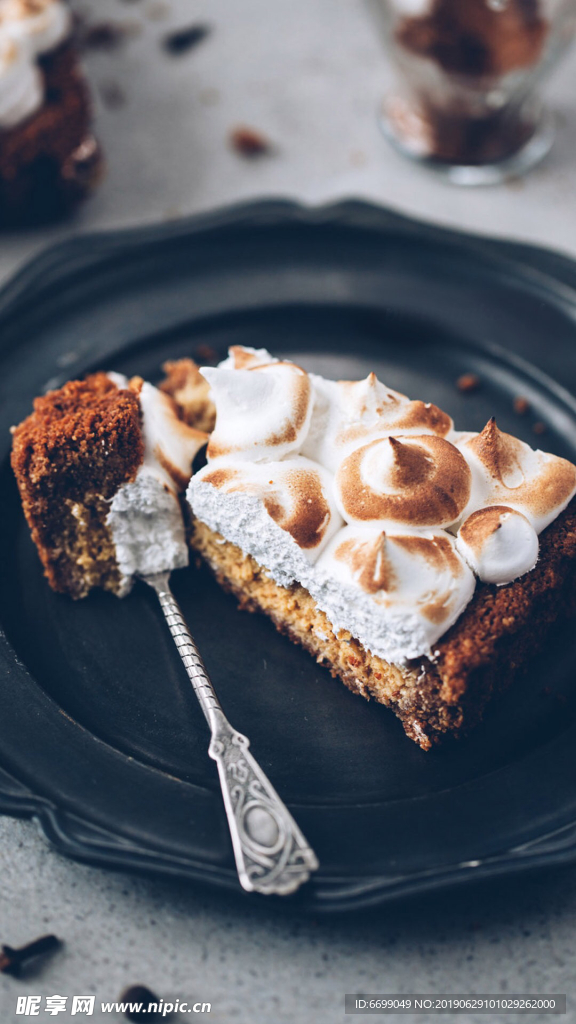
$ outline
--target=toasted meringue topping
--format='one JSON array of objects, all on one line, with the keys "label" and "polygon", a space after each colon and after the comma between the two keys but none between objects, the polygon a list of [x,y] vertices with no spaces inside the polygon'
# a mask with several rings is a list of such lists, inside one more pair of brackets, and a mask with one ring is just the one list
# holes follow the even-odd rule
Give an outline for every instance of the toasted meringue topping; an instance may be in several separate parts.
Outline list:
[{"label": "toasted meringue topping", "polygon": [[459,556],[451,536],[443,532],[420,534],[388,534],[384,531],[371,534],[349,525],[341,530],[324,556],[321,564],[324,568],[333,559],[331,566],[335,574],[343,578],[347,576],[364,591],[373,595],[378,602],[390,605],[407,600],[418,607],[419,613],[436,625],[442,625],[452,614],[456,579],[469,580],[470,574]]},{"label": "toasted meringue topping", "polygon": [[304,550],[311,559],[315,558],[330,536],[343,524],[331,495],[331,477],[322,467],[303,457],[296,457],[285,462],[243,463],[220,460],[214,465],[207,465],[198,473],[198,482],[210,485],[222,494],[248,495],[259,500],[272,520],[283,530],[290,534],[300,548]]},{"label": "toasted meringue topping", "polygon": [[433,404],[409,400],[405,395],[387,388],[372,372],[365,380],[354,382],[342,381],[334,382],[312,375],[315,391],[315,403],[309,433],[302,450],[304,454],[320,462],[334,471],[349,452],[370,440],[390,435],[396,436],[430,434],[446,436],[454,426],[450,417]]},{"label": "toasted meringue topping", "polygon": [[564,459],[532,448],[524,442],[499,430],[494,419],[490,419],[482,432],[461,444],[460,449],[472,469],[475,480],[472,500],[467,511],[472,512],[472,504],[476,507],[500,504],[508,506],[524,514],[539,534],[565,508],[576,492],[576,466]]},{"label": "toasted meringue topping", "polygon": [[184,490],[191,476],[193,460],[199,451],[207,442],[208,435],[189,426],[179,418],[175,402],[167,395],[145,381],[140,389],[140,402],[143,419],[143,428],[145,447],[144,466],[151,468],[159,464],[168,476],[171,482],[179,490]]},{"label": "toasted meringue topping", "polygon": [[122,580],[122,595],[130,591],[135,574],[145,575],[179,568],[189,564],[183,517],[178,492],[184,489],[191,476],[193,459],[207,440],[207,434],[189,427],[179,419],[176,405],[171,398],[140,378],[128,379],[120,373],[111,372],[107,375],[119,389],[131,388],[139,397],[144,445],[144,457],[134,480],[121,486],[112,499],[106,521],[115,547],[116,557]]},{"label": "toasted meringue topping", "polygon": [[457,536],[457,548],[481,580],[498,585],[509,583],[534,568],[538,557],[539,543],[535,529],[522,513],[507,507],[498,505],[480,509],[468,517],[462,525]]},{"label": "toasted meringue topping", "polygon": [[[316,569],[341,585],[341,595],[337,600],[332,593],[327,602],[353,601],[353,590],[360,590],[364,595],[362,606],[366,615],[370,604],[383,617],[379,640],[372,639],[372,649],[389,642],[392,625],[396,620],[410,621],[410,626],[421,645],[430,646],[448,629],[471,598],[474,588],[474,575],[457,551],[454,539],[444,531],[426,531],[397,534],[354,525],[345,527],[337,533],[318,561]],[[338,620],[338,612],[332,607],[326,612]],[[357,628],[367,629],[357,622]],[[388,642],[384,637],[387,628]]]},{"label": "toasted meringue topping", "polygon": [[538,452],[489,424],[481,434],[454,431],[452,420],[436,406],[415,401],[382,385],[373,374],[358,382],[327,380],[288,363],[274,361],[267,351],[235,347],[220,368],[205,371],[217,409],[216,429],[208,448],[208,465],[191,480],[187,496],[196,517],[251,556],[282,586],[303,585],[326,614],[335,632],[346,629],[373,653],[395,663],[426,654],[465,608],[474,591],[474,572],[487,582],[506,583],[534,567],[538,552],[537,532],[550,523],[576,492],[576,467],[557,457]]},{"label": "toasted meringue topping", "polygon": [[273,364],[257,365],[251,369],[203,368],[202,373],[210,384],[217,411],[216,426],[209,443],[207,456],[211,459],[229,456],[245,460],[274,460],[299,451],[308,429],[312,408],[312,389],[308,374],[295,364],[279,362]]},{"label": "toasted meringue topping", "polygon": [[349,522],[392,522],[414,527],[446,527],[457,521],[467,504],[470,496],[471,473],[463,456],[450,442],[431,434],[401,439],[389,437],[374,441],[356,450],[344,460],[336,475],[336,492],[342,516]]}]

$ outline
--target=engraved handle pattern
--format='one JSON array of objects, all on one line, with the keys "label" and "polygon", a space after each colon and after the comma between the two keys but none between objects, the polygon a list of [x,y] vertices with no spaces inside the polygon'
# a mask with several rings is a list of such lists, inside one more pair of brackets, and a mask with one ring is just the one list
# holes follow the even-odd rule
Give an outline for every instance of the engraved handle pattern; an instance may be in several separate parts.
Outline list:
[{"label": "engraved handle pattern", "polygon": [[233,729],[222,715],[222,720],[211,741],[209,754],[217,762],[220,780],[231,833],[238,873],[243,888],[267,894],[287,895],[300,887],[319,866],[317,859],[298,826],[250,751],[247,737]]},{"label": "engraved handle pattern", "polygon": [[208,754],[217,762],[218,770],[239,879],[244,889],[265,894],[287,895],[300,887],[319,866],[317,859],[298,826],[250,751],[247,737],[233,729],[222,710],[195,643],[186,625],[179,607],[171,592],[168,573],[160,573],[142,578],[155,590],[171,633],[210,727],[212,737]]}]

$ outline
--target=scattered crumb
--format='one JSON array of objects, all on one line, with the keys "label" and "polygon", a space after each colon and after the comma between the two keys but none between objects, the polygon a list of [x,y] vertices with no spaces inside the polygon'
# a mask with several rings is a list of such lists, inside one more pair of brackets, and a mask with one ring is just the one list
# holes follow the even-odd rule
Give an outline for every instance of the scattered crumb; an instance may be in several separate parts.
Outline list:
[{"label": "scattered crumb", "polygon": [[530,407],[528,400],[522,396],[517,396],[514,400],[513,406],[514,410],[517,414],[522,415],[526,414]]},{"label": "scattered crumb", "polygon": [[199,91],[198,97],[201,103],[207,106],[215,106],[220,102],[221,96],[220,92],[217,88],[211,87],[207,87]]},{"label": "scattered crumb", "polygon": [[237,153],[245,157],[252,158],[268,154],[272,151],[272,147],[268,139],[258,131],[248,126],[238,126],[230,131],[229,138],[230,144]]},{"label": "scattered crumb", "polygon": [[532,427],[533,432],[538,435],[545,433],[547,429],[546,424],[541,421],[536,421]]},{"label": "scattered crumb", "polygon": [[107,21],[86,26],[80,33],[79,45],[82,50],[112,50],[117,49],[123,45],[127,39],[139,34],[142,26],[135,22],[126,23]]},{"label": "scattered crumb", "polygon": [[187,52],[198,45],[211,33],[211,27],[205,24],[198,23],[189,27],[173,31],[166,35],[162,41],[162,46],[167,52],[173,56],[179,56]]},{"label": "scattered crumb", "polygon": [[363,151],[359,150],[353,150],[350,155],[350,162],[353,166],[357,167],[361,167],[366,165],[367,161],[367,156]]},{"label": "scattered crumb", "polygon": [[459,377],[456,382],[456,385],[459,391],[463,393],[470,393],[476,391],[480,385],[480,380],[478,376],[472,373],[468,373]]},{"label": "scattered crumb", "polygon": [[101,82],[98,87],[98,91],[103,104],[108,110],[115,110],[120,108],[125,105],[126,101],[125,93],[117,82],[110,80]]},{"label": "scattered crumb", "polygon": [[168,221],[172,220],[177,219],[182,215],[180,208],[176,206],[172,206],[167,208],[163,212],[163,220]]},{"label": "scattered crumb", "polygon": [[196,360],[204,364],[216,364],[219,360],[219,356],[216,350],[207,344],[201,343],[195,348],[194,356]]}]

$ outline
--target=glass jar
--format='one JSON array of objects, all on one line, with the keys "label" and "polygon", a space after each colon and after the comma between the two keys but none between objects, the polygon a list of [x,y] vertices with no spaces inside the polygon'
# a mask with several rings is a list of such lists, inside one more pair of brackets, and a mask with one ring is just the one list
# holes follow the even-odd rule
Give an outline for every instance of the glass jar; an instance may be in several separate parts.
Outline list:
[{"label": "glass jar", "polygon": [[398,75],[398,87],[384,102],[381,121],[387,137],[406,155],[439,171],[457,184],[488,184],[525,172],[549,151],[553,138],[552,118],[544,111],[539,94],[540,83],[568,47],[576,31],[576,0],[372,0]]}]

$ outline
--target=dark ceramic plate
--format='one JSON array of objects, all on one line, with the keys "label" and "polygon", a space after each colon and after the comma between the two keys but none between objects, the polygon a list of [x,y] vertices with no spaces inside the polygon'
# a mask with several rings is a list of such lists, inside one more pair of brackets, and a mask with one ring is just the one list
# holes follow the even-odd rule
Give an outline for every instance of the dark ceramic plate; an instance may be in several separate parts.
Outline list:
[{"label": "dark ceramic plate", "polygon": [[[59,850],[92,862],[168,874],[239,890],[214,764],[208,759],[206,726],[150,592],[141,584],[124,602],[100,593],[76,604],[49,591],[21,514],[8,463],[9,427],[27,414],[36,393],[93,369],[107,368],[157,379],[163,359],[214,349],[221,356],[232,342],[267,347],[329,376],[355,378],[373,369],[392,387],[446,407],[462,428],[479,429],[494,412],[502,428],[576,460],[576,265],[558,256],[526,247],[473,239],[411,222],[371,206],[351,202],[316,211],[271,201],[190,221],[136,232],[79,238],[47,252],[22,272],[0,296],[1,575],[0,811],[37,816]],[[292,902],[315,911],[349,909],[418,891],[576,858],[575,644],[568,628],[558,629],[526,680],[506,693],[471,738],[427,755],[406,738],[393,713],[353,696],[262,618],[241,613],[206,574],[189,569],[175,574],[173,584],[229,717],[252,740],[252,748],[320,856],[321,870]],[[481,389],[463,396],[454,383],[465,371],[479,374]],[[513,398],[526,396],[531,410],[522,418],[513,411]],[[547,427],[543,439],[532,432],[535,420]]]}]

